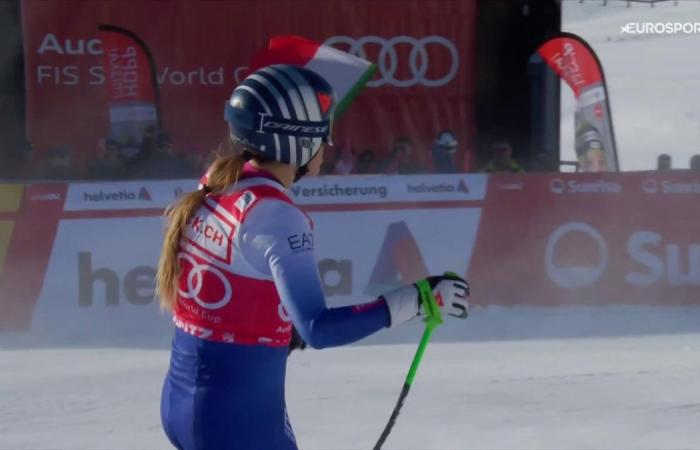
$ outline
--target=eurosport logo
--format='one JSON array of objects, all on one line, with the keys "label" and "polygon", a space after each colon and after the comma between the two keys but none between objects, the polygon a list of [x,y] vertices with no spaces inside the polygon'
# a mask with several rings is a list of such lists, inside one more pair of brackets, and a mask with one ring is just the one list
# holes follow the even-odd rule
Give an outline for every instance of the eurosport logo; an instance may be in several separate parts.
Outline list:
[{"label": "eurosport logo", "polygon": [[[186,282],[187,286],[187,292],[178,288],[178,292],[182,298],[194,301],[203,308],[211,310],[222,308],[230,302],[232,297],[232,287],[231,283],[223,272],[219,269],[211,265],[199,264],[196,260],[186,253],[179,253],[179,259],[187,261],[190,266],[186,268],[188,273]],[[206,279],[210,286],[214,278],[218,279],[221,283],[221,289],[216,289],[215,292],[221,291],[220,298],[208,298],[206,294],[202,295],[204,275],[214,275]]]},{"label": "eurosport logo", "polygon": [[[430,87],[439,87],[447,84],[455,78],[459,68],[459,54],[454,42],[442,36],[432,35],[419,38],[403,35],[387,38],[371,35],[357,38],[346,36],[333,36],[325,41],[325,45],[336,47],[363,59],[367,59],[367,47],[372,46],[379,46],[379,53],[376,62],[379,77],[370,81],[367,85],[371,87],[376,87],[387,85],[404,88],[419,85]],[[436,47],[449,51],[450,57],[450,64],[442,76],[432,79],[427,77],[431,62],[429,48]],[[399,59],[397,49],[399,45],[406,45],[410,46],[408,65],[411,77],[404,79],[397,78],[397,70],[399,66]]]}]

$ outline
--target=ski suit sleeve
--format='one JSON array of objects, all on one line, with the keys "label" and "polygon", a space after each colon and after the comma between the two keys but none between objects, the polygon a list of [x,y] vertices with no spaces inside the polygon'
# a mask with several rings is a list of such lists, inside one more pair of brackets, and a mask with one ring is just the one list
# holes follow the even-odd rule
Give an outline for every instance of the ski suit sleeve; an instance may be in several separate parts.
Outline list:
[{"label": "ski suit sleeve", "polygon": [[314,239],[308,219],[296,206],[277,200],[262,201],[249,213],[239,231],[242,255],[255,270],[272,277],[283,305],[302,338],[314,349],[344,345],[358,340],[390,325],[389,309],[382,297],[370,303],[336,308],[327,308],[314,254]]}]

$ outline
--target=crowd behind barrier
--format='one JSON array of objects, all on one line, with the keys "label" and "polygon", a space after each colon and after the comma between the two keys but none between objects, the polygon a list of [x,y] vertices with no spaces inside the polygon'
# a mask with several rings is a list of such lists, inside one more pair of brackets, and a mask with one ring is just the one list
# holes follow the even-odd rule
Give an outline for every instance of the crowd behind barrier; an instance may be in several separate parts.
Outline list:
[{"label": "crowd behind barrier", "polygon": [[[13,152],[0,152],[0,179],[49,180],[65,181],[70,180],[145,180],[191,178],[200,176],[206,169],[217,152],[200,149],[194,146],[187,148],[175,144],[168,133],[150,128],[145,131],[142,142],[124,144],[108,137],[98,142],[94,158],[86,159],[67,146],[60,145],[43,149],[36,149],[29,145],[24,150]],[[322,175],[413,174],[484,172],[491,173],[503,172],[516,173],[524,171],[523,165],[513,157],[513,148],[507,139],[495,140],[491,143],[485,159],[477,162],[470,149],[458,142],[452,131],[444,130],[437,135],[431,148],[420,149],[408,136],[398,136],[390,149],[381,151],[370,148],[357,149],[350,143],[341,143],[327,148],[321,170]]]},{"label": "crowd behind barrier", "polygon": [[[176,144],[169,133],[151,126],[146,129],[140,142],[123,142],[110,138],[105,138],[96,143],[95,157],[77,153],[69,146],[59,145],[47,148],[35,148],[29,143],[21,150],[0,149],[0,180],[46,180],[69,181],[146,180],[196,178],[206,171],[217,151],[190,145]],[[441,130],[429,148],[423,148],[407,136],[396,136],[390,149],[356,148],[349,139],[326,148],[321,175],[364,175],[371,174],[394,175],[466,173],[509,173],[557,171],[557,166],[572,165],[575,172],[580,170],[578,162],[549,164],[547,154],[541,153],[526,161],[514,156],[526,153],[521,150],[516,152],[507,136],[496,136],[489,140],[484,151],[476,152],[474,142],[460,143],[452,130]],[[674,170],[672,157],[664,152],[658,156],[656,169],[662,171]],[[688,168],[695,171],[700,170],[700,153],[691,157]]]}]

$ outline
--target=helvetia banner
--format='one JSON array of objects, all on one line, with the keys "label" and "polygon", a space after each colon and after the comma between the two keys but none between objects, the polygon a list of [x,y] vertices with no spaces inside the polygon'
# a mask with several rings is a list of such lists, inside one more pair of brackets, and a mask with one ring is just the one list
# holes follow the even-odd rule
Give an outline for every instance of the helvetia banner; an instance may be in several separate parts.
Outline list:
[{"label": "helvetia banner", "polygon": [[149,127],[159,127],[157,100],[157,89],[155,64],[147,46],[136,34],[124,28],[111,25],[101,24],[98,28],[103,47],[103,61],[109,105],[110,137],[126,148],[132,148],[137,152],[145,131]]},{"label": "helvetia banner", "polygon": [[575,123],[575,140],[576,152],[579,163],[579,170],[583,172],[603,172],[619,170],[613,127],[606,84],[601,64],[592,48],[579,36],[569,33],[563,33],[547,41],[538,49],[538,53],[547,63],[569,86],[573,90],[576,100]]}]

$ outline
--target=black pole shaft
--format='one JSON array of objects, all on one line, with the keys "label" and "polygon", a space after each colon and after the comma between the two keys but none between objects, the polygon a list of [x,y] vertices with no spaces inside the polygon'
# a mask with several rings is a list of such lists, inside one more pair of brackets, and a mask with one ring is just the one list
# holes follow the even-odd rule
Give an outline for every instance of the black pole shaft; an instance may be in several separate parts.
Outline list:
[{"label": "black pole shaft", "polygon": [[373,448],[373,450],[380,450],[382,446],[388,437],[398,417],[400,410],[403,405],[404,401],[408,394],[411,386],[410,384],[404,384],[395,407],[388,422],[383,431],[379,439]]}]

